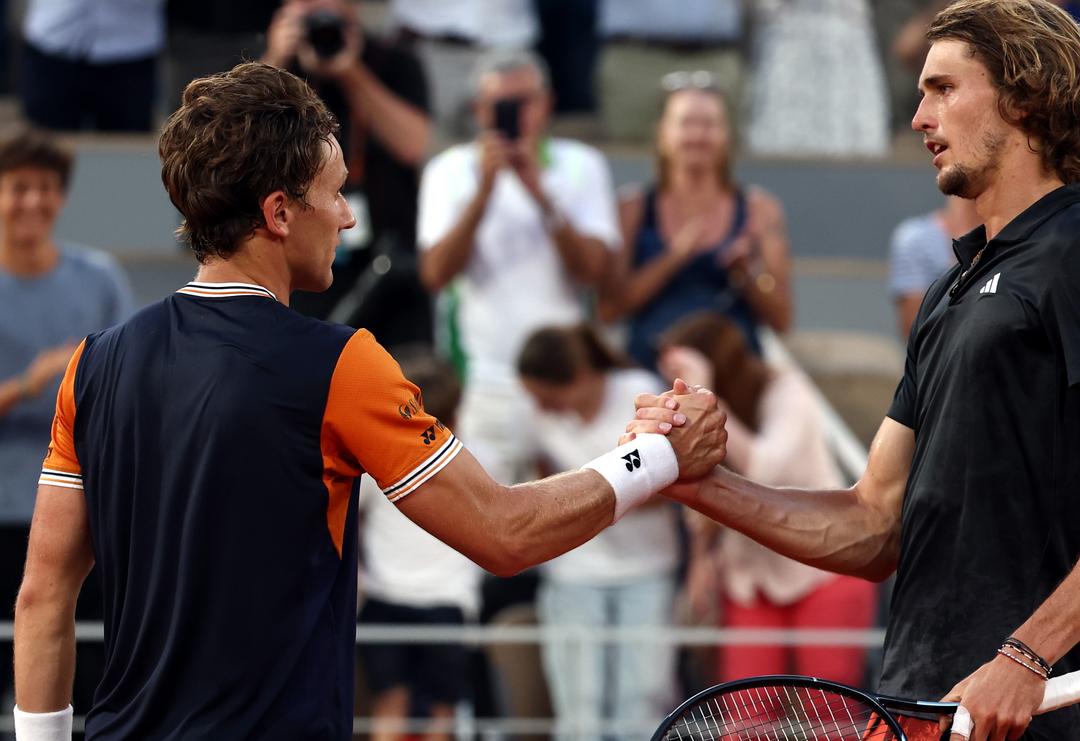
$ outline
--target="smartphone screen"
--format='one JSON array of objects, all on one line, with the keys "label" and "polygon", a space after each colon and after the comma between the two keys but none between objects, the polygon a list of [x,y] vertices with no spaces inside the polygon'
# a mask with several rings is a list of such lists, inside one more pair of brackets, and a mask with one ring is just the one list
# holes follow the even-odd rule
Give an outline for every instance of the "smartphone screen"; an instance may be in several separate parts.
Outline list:
[{"label": "smartphone screen", "polygon": [[520,118],[521,100],[516,98],[496,100],[494,110],[494,128],[510,141],[516,141],[520,135]]}]

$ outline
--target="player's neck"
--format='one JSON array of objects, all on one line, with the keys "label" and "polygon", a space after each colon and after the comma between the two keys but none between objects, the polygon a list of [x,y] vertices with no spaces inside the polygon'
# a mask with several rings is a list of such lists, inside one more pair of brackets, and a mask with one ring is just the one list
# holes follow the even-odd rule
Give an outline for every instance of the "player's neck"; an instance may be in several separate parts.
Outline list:
[{"label": "player's neck", "polygon": [[36,277],[49,272],[56,266],[59,260],[59,251],[51,239],[24,241],[20,241],[8,235],[0,234],[0,268],[12,275],[24,278]]},{"label": "player's neck", "polygon": [[995,238],[1003,228],[1024,211],[1047,194],[1062,186],[1063,182],[1054,174],[1042,172],[1034,175],[1028,173],[1012,171],[1002,168],[993,184],[986,188],[975,200],[975,208],[986,228],[986,237],[988,241]]},{"label": "player's neck", "polygon": [[215,283],[242,283],[258,285],[272,292],[280,303],[288,306],[291,291],[287,279],[276,275],[276,271],[268,270],[266,265],[255,261],[247,260],[243,254],[239,254],[229,259],[211,258],[200,266],[195,279],[200,282]]}]

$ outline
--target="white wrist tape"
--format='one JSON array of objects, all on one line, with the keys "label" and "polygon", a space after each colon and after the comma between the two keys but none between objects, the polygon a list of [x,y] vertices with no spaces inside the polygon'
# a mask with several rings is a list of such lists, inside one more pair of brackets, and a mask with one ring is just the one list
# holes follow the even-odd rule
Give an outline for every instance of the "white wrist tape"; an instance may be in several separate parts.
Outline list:
[{"label": "white wrist tape", "polygon": [[28,713],[21,710],[17,705],[14,709],[14,720],[16,741],[72,741],[73,708],[69,705],[66,709],[51,712],[39,713]]},{"label": "white wrist tape", "polygon": [[667,437],[659,434],[644,433],[637,435],[635,439],[618,447],[586,464],[581,468],[595,470],[611,484],[616,497],[614,522],[619,520],[626,512],[655,493],[675,482],[679,474],[678,460]]}]

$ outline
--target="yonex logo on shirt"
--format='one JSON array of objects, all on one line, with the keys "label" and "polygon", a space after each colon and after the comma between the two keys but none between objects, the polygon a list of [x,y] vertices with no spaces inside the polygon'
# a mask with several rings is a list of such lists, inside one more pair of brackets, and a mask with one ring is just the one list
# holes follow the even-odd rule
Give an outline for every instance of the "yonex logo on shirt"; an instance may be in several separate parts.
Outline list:
[{"label": "yonex logo on shirt", "polygon": [[636,469],[641,467],[641,461],[639,451],[636,449],[625,455],[620,457],[624,460],[628,472],[632,472]]},{"label": "yonex logo on shirt", "polygon": [[999,280],[1001,273],[999,272],[990,279],[987,282],[979,291],[980,294],[995,294],[997,290]]}]

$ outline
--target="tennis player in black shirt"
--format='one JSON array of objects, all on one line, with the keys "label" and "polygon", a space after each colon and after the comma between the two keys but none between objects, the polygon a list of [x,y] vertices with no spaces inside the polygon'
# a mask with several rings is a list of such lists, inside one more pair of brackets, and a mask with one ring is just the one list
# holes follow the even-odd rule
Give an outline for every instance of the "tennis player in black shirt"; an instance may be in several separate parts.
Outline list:
[{"label": "tennis player in black shirt", "polygon": [[[931,152],[942,192],[973,200],[984,225],[954,243],[959,263],[929,288],[911,332],[904,376],[872,446],[866,472],[852,489],[814,492],[766,488],[718,468],[703,485],[673,487],[669,495],[782,553],[818,567],[880,581],[897,572],[879,691],[889,695],[960,700],[974,721],[970,741],[1014,739],[1080,739],[1080,712],[1075,707],[1031,719],[1044,691],[1043,660],[1057,673],[1080,670],[1080,572],[1074,569],[1080,549],[1080,191],[1080,45],[1080,31],[1071,16],[1046,0],[960,0],[938,15],[927,34],[932,45],[918,84],[923,97],[912,123]],[[651,424],[672,414],[643,399],[634,431],[656,430]],[[937,738],[937,728],[911,724],[908,738]]]}]

